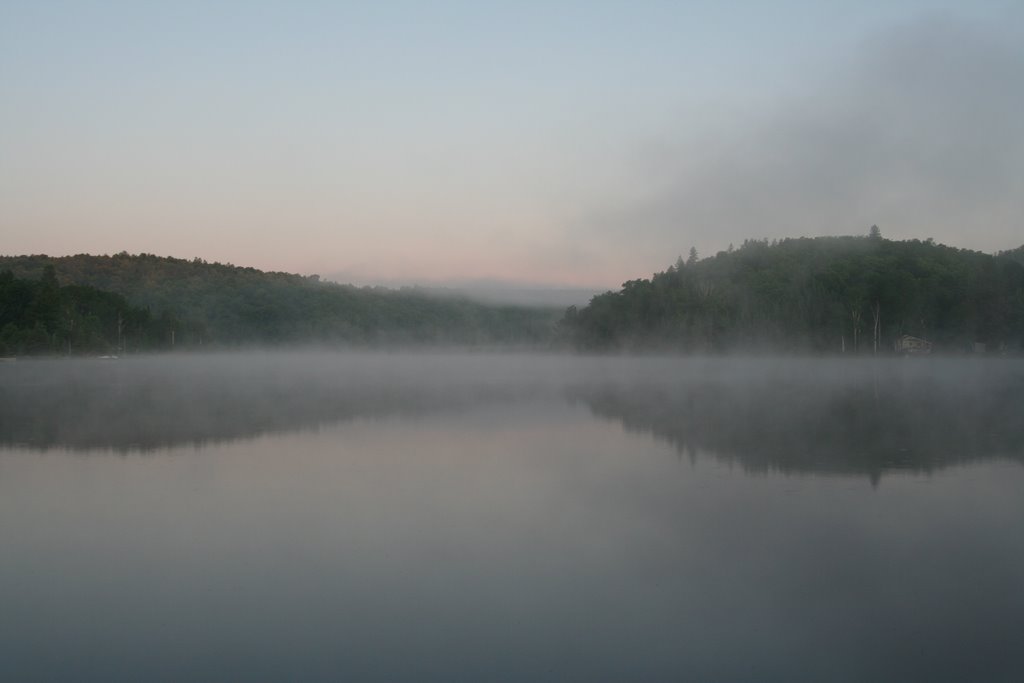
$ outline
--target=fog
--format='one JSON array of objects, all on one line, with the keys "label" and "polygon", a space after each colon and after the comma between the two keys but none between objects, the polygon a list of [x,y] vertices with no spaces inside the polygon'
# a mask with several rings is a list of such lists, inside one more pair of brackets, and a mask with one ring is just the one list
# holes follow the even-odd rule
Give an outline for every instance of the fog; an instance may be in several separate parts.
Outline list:
[{"label": "fog", "polygon": [[438,281],[428,281],[390,278],[369,280],[365,278],[353,278],[345,273],[332,273],[324,278],[340,284],[354,284],[358,286],[381,286],[394,289],[414,288],[419,292],[442,298],[460,298],[487,304],[555,308],[562,310],[570,306],[584,307],[593,296],[601,293],[605,290],[597,287],[563,287],[487,279]]},{"label": "fog", "polygon": [[843,57],[831,54],[797,67],[793,86],[775,89],[770,99],[752,102],[745,110],[722,114],[717,128],[698,132],[683,127],[637,149],[638,165],[649,178],[650,191],[633,201],[612,208],[595,220],[604,225],[603,234],[634,250],[652,244],[651,262],[665,265],[693,244],[706,255],[746,239],[865,233],[870,225],[878,224],[889,238],[932,238],[948,244],[991,252],[1020,245],[1021,186],[1024,181],[1022,158],[1024,90],[1015,86],[1024,67],[1021,15],[1014,11],[1000,25],[939,15],[926,15],[874,32]]},{"label": "fog", "polygon": [[116,360],[84,359],[29,360],[0,365],[0,445],[11,447],[142,453],[175,446],[251,438],[268,433],[310,430],[348,420],[456,414],[488,406],[543,402],[577,405],[632,432],[647,434],[672,445],[684,460],[709,457],[735,463],[751,472],[821,473],[866,475],[876,482],[884,472],[898,470],[926,471],[978,458],[1024,459],[1024,364],[1016,360],[915,358],[894,359],[678,358],[476,353],[343,353],[326,351],[154,356]]}]

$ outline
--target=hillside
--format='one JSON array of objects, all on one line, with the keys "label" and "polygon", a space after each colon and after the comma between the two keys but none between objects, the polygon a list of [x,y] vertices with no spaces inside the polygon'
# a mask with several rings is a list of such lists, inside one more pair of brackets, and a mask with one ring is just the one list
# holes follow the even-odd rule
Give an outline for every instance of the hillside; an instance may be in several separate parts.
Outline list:
[{"label": "hillside", "polygon": [[[121,296],[130,305],[163,322],[159,340],[137,335],[141,349],[163,348],[173,344],[177,348],[296,343],[389,344],[532,345],[547,343],[560,312],[552,309],[485,305],[462,299],[441,299],[410,289],[361,288],[319,281],[318,277],[271,272],[203,261],[121,253],[111,256],[80,255],[54,258],[44,255],[0,257],[0,272],[9,271],[14,279],[39,282],[50,265],[60,286],[87,287]],[[59,332],[60,321],[43,322],[51,337]]]},{"label": "hillside", "polygon": [[175,326],[173,320],[167,316],[153,317],[147,309],[132,306],[121,295],[82,285],[59,285],[53,266],[46,266],[40,278],[36,280],[15,278],[10,271],[0,271],[0,356],[43,354],[115,353],[123,349],[158,348],[168,345]]},{"label": "hillside", "polygon": [[740,350],[798,352],[891,352],[898,337],[909,334],[929,340],[937,351],[1019,351],[1024,343],[1024,267],[1019,258],[1024,248],[993,256],[919,240],[887,241],[874,228],[871,236],[786,239],[776,242],[748,240],[740,247],[700,260],[696,253],[650,278],[625,282],[621,290],[596,296],[583,309],[568,308],[559,329],[568,342],[581,349],[645,349],[702,352]]}]

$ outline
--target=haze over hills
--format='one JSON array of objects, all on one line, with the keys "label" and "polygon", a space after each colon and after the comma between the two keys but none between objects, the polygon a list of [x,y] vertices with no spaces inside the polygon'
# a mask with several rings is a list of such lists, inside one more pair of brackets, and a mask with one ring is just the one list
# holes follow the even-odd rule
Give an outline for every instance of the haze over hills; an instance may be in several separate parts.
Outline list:
[{"label": "haze over hills", "polygon": [[[562,309],[572,306],[584,306],[595,296],[603,291],[603,288],[563,287],[548,285],[512,282],[500,280],[478,280],[453,281],[440,284],[405,284],[384,282],[383,286],[391,288],[414,287],[419,291],[442,298],[461,298],[492,305],[512,305],[534,307],[556,307]],[[331,278],[331,280],[342,284],[343,280]]]},{"label": "haze over hills", "polygon": [[[224,347],[313,343],[371,345],[445,344],[456,345],[534,345],[548,342],[560,309],[516,306],[489,306],[465,299],[443,299],[414,288],[395,290],[326,283],[317,277],[271,272],[225,264],[121,252],[112,256],[79,255],[55,258],[43,255],[0,257],[0,271],[8,271],[2,298],[9,303],[0,321],[7,353],[17,353],[124,347],[126,337],[129,351],[167,348]],[[102,311],[82,301],[78,287],[120,298]]]},{"label": "haze over hills", "polygon": [[[359,287],[323,281],[318,277],[264,271],[227,264],[143,255],[0,256],[0,354],[48,353],[104,352],[294,344],[515,346],[548,347],[554,344],[585,350],[647,350],[692,353],[750,351],[849,353],[888,352],[903,334],[924,338],[942,351],[978,350],[1015,352],[1024,347],[1024,247],[992,255],[915,240],[885,240],[876,229],[870,236],[802,238],[771,242],[754,240],[701,260],[695,250],[652,278],[627,281],[621,290],[593,296],[585,306],[513,305],[496,296],[450,289]],[[557,300],[557,293],[536,291],[537,302]],[[523,293],[497,288],[498,293],[522,301]],[[560,293],[578,302],[581,291]]]}]

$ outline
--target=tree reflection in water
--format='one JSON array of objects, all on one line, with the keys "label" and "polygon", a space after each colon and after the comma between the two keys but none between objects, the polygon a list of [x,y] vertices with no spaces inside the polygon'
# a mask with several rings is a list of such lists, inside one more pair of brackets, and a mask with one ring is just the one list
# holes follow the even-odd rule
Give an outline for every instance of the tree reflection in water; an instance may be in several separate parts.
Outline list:
[{"label": "tree reflection in water", "polygon": [[1024,460],[1024,362],[995,360],[901,360],[609,358],[543,355],[469,354],[278,353],[155,357],[118,361],[58,360],[9,363],[0,369],[0,445],[32,448],[105,449],[130,452],[255,437],[261,434],[309,429],[353,418],[419,415],[466,410],[484,403],[560,398],[586,406],[599,417],[620,421],[627,430],[653,434],[693,458],[702,453],[736,463],[751,472],[782,471],[866,475],[876,481],[886,470],[931,470],[974,459],[999,457]]}]

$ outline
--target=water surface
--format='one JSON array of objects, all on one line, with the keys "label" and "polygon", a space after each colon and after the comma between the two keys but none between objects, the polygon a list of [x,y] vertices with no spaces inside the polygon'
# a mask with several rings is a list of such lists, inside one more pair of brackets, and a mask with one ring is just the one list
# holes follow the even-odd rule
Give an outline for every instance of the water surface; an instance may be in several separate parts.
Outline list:
[{"label": "water surface", "polygon": [[0,367],[0,680],[139,680],[645,680],[1018,681],[1024,676],[1024,467],[1024,365],[1014,361],[689,360],[433,354],[255,354],[141,359],[19,362]]}]

